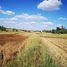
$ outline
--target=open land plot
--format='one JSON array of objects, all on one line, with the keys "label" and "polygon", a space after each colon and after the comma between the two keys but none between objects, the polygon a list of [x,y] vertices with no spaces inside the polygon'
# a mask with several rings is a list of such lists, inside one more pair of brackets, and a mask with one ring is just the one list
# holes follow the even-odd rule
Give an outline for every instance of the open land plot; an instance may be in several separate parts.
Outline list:
[{"label": "open land plot", "polygon": [[47,48],[47,49],[52,57],[60,66],[61,67],[67,67],[67,39],[60,38],[62,39],[54,38],[42,38],[42,39],[44,43]]},{"label": "open land plot", "polygon": [[10,59],[14,58],[17,53],[19,49],[19,48],[24,47],[23,43],[25,39],[28,39],[26,38],[28,37],[19,35],[11,34],[0,34],[0,56],[1,64],[8,62]]},{"label": "open land plot", "polygon": [[62,39],[60,38],[64,39],[67,39],[67,34],[56,34],[50,33],[46,33],[42,32],[44,33],[40,33],[38,34],[42,37],[49,38],[57,38]]},{"label": "open land plot", "polygon": [[[6,34],[6,36],[5,36],[2,34],[0,34],[1,36],[0,35],[1,39],[1,42],[0,40],[1,46],[0,44],[1,49],[0,50],[2,49],[6,58],[8,59],[10,58],[11,60],[6,63],[5,64],[6,67],[12,67],[10,66],[15,67],[67,67],[67,37],[66,37],[67,35],[65,34],[62,35],[58,34],[42,33],[38,32],[34,33],[36,32],[18,32],[14,33],[12,35],[10,34]],[[3,41],[4,41],[6,42],[1,43],[3,39]],[[17,52],[18,49],[18,54]]]},{"label": "open land plot", "polygon": [[25,43],[25,46],[22,50],[21,48],[18,54],[17,53],[17,58],[14,60],[13,60],[6,65],[8,67],[10,67],[12,64],[12,67],[58,67],[58,65],[57,65],[49,54],[46,48],[45,47],[45,46],[42,42],[41,38],[37,35],[34,33],[31,35],[30,36]]}]

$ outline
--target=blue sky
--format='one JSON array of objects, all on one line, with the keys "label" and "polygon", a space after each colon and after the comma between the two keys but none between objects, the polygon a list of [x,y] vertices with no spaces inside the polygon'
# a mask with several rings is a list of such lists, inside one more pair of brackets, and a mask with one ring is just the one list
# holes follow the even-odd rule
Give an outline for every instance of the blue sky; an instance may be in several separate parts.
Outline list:
[{"label": "blue sky", "polygon": [[66,29],[67,27],[67,14],[66,16],[67,10],[67,6],[66,8],[67,1],[65,0],[0,0],[0,25],[2,25],[9,28],[14,28],[23,29],[36,30],[51,29],[56,28],[57,26],[61,26],[63,25]]}]

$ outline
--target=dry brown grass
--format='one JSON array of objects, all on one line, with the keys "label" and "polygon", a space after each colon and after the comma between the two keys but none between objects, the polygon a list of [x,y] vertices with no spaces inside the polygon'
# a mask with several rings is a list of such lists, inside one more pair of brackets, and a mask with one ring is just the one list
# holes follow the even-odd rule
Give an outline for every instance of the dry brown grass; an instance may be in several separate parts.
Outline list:
[{"label": "dry brown grass", "polygon": [[64,39],[60,38],[62,39],[54,38],[42,38],[44,43],[45,43],[48,50],[53,59],[61,66],[59,67],[67,67],[67,39]]},{"label": "dry brown grass", "polygon": [[27,37],[19,35],[11,34],[0,34],[0,55],[1,53],[3,57],[1,59],[3,62],[3,64],[7,62],[12,59],[14,59],[16,54],[17,54],[19,47],[21,47],[23,45],[24,48],[24,45],[22,44],[25,39],[27,39]]}]

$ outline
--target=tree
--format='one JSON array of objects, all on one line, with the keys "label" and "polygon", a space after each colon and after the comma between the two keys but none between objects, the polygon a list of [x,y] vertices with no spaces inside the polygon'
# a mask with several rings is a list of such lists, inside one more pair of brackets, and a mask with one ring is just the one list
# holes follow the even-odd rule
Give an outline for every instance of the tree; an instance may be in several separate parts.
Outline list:
[{"label": "tree", "polygon": [[57,31],[53,29],[51,32],[54,33]]},{"label": "tree", "polygon": [[6,31],[6,28],[2,26],[0,26],[0,30],[5,31]]}]

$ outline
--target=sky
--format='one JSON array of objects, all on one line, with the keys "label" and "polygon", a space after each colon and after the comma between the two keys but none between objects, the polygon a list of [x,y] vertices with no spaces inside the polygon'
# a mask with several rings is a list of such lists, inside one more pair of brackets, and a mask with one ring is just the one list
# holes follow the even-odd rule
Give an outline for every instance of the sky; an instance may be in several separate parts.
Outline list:
[{"label": "sky", "polygon": [[8,28],[15,28],[19,29],[34,30],[42,30],[47,29],[45,30],[55,29],[57,27],[61,27],[63,25],[66,29],[67,27],[67,0],[0,0],[0,26],[2,26],[2,25]]}]

